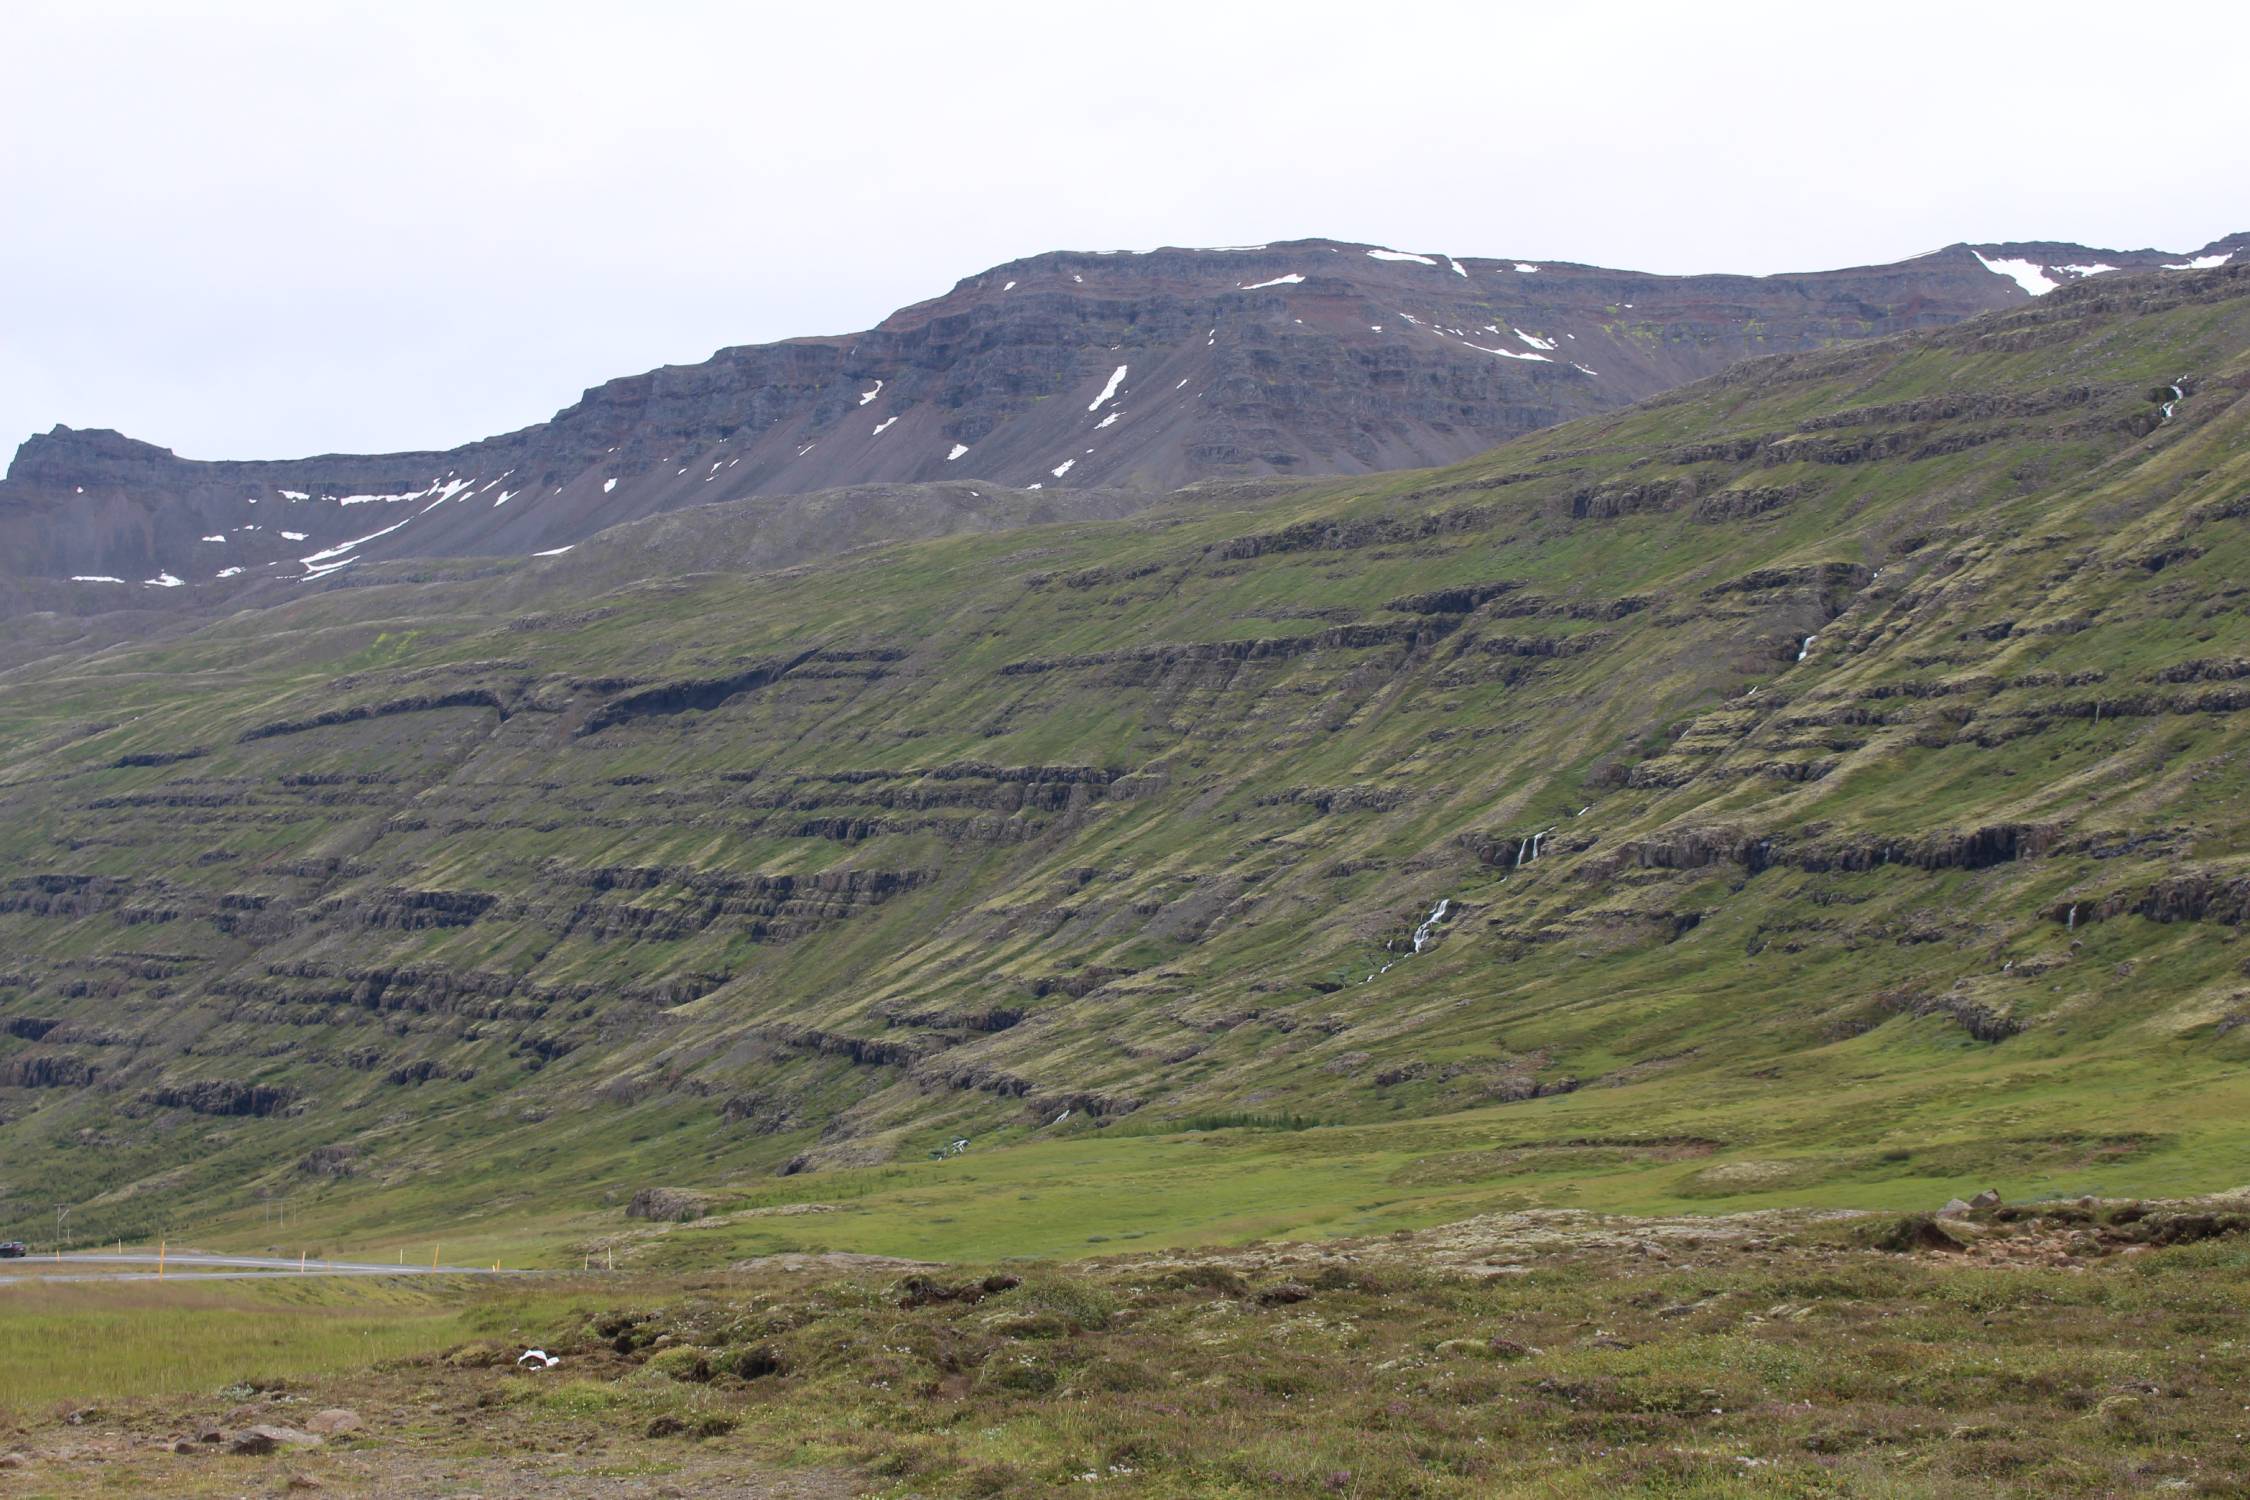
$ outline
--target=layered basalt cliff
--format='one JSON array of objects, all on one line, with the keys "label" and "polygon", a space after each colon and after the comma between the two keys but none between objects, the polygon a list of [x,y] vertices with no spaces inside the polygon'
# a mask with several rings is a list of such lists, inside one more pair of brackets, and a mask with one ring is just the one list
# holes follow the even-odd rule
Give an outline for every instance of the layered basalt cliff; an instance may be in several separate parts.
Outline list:
[{"label": "layered basalt cliff", "polygon": [[1947,1078],[2015,1107],[2014,1082],[2081,1055],[2192,1091],[2239,1064],[2247,830],[2250,269],[2098,278],[1958,328],[1772,358],[1651,404],[1532,436],[1450,471],[1185,504],[1122,520],[944,540],[768,573],[652,569],[642,528],[591,541],[564,564],[329,593],[137,647],[92,649],[15,669],[0,686],[0,1126],[26,1192],[96,1184],[121,1231],[162,1192],[484,1190],[460,1159],[561,1189],[806,1171],[1140,1121],[1281,1113],[1354,1121],[1546,1101],[1680,1075],[1704,1092],[1804,1109],[1905,1110]]}]

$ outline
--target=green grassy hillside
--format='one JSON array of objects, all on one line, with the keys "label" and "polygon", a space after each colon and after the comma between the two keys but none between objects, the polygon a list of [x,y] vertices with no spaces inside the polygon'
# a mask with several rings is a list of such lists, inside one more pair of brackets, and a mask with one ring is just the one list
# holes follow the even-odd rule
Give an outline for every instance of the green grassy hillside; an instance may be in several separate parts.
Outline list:
[{"label": "green grassy hillside", "polygon": [[476,577],[364,580],[170,638],[52,659],[0,677],[0,1217],[28,1232],[65,1201],[74,1238],[180,1229],[262,1243],[286,1220],[338,1248],[429,1234],[560,1257],[652,1183],[710,1191],[720,1222],[627,1241],[628,1254],[688,1260],[802,1245],[980,1256],[1426,1223],[1526,1203],[1632,1208],[1922,1204],[1989,1181],[2014,1193],[2193,1190],[2243,1181],[2250,740],[2250,270],[2096,280],[1945,332],[1757,362],[1636,409],[1539,433],[1454,469],[1181,500],[1130,519],[906,543],[768,574],[705,571],[723,515]]}]

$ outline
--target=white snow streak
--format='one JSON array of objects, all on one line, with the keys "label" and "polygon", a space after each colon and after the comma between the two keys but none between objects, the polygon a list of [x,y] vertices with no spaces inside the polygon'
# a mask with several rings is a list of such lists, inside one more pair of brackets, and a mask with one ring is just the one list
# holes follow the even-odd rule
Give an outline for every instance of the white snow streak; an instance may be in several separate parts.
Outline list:
[{"label": "white snow streak", "polygon": [[2039,296],[2056,289],[2059,284],[2047,276],[2042,268],[2035,263],[2024,259],[1988,259],[1979,252],[1971,251],[1987,270],[2014,280],[2028,295]]},{"label": "white snow streak", "polygon": [[1384,261],[1417,263],[1434,267],[1438,263],[1430,257],[1412,253],[1386,249],[1371,249],[1365,252],[1369,257]]},{"label": "white snow streak", "polygon": [[320,564],[354,551],[363,544],[394,532],[410,522],[413,517],[408,517],[398,523],[362,537],[299,559],[309,569],[314,569]]},{"label": "white snow streak", "polygon": [[107,575],[72,575],[70,581],[84,583],[104,583],[121,584],[125,581],[121,578]]},{"label": "white snow streak", "polygon": [[1060,465],[1051,470],[1052,476],[1059,479],[1065,476],[1075,463],[1076,459],[1067,459]]},{"label": "white snow streak", "polygon": [[571,551],[575,544],[567,544],[557,548],[536,552],[531,556],[538,557],[547,557],[558,556]]},{"label": "white snow streak", "polygon": [[613,477],[606,480],[603,485],[603,490],[604,494],[614,491],[618,483],[617,479]]},{"label": "white snow streak", "polygon": [[1087,411],[1092,412],[1098,410],[1102,405],[1113,398],[1128,370],[1129,366],[1121,364],[1113,372],[1102,391],[1089,405]]},{"label": "white snow streak", "polygon": [[884,383],[881,379],[877,379],[873,388],[859,395],[859,405],[863,406],[873,401],[879,396]]},{"label": "white snow streak", "polygon": [[874,428],[871,435],[879,435],[898,420],[896,415],[883,421]]},{"label": "white snow streak", "polygon": [[1534,348],[1542,351],[1551,352],[1557,348],[1556,342],[1527,333],[1519,328],[1510,329],[1518,339]]},{"label": "white snow streak", "polygon": [[1464,340],[1465,347],[1507,358],[1543,362],[1550,362],[1545,355],[1536,353],[1527,353],[1500,348],[1477,345]]},{"label": "white snow streak", "polygon": [[1304,275],[1297,273],[1291,273],[1258,283],[1241,285],[1238,289],[1247,291],[1279,286],[1301,284],[1305,279]]},{"label": "white snow streak", "polygon": [[956,461],[969,451],[968,445],[956,443],[947,456],[947,462]]},{"label": "white snow streak", "polygon": [[2197,270],[2214,268],[2227,264],[2234,252],[2229,251],[2215,254],[2199,256],[2178,264],[2165,264],[2162,268],[2170,270]]}]

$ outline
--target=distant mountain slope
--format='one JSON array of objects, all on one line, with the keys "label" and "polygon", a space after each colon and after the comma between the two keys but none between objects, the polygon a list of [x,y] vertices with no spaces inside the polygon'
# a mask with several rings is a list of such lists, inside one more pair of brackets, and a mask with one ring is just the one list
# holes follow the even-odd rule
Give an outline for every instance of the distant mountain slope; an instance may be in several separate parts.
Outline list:
[{"label": "distant mountain slope", "polygon": [[[1884,1201],[1990,1171],[2021,1192],[2226,1186],[2240,1179],[2250,1007],[2238,937],[2250,907],[2250,267],[2102,277],[1958,327],[1764,359],[1631,408],[1526,437],[1453,469],[1216,494],[1119,518],[899,543],[769,572],[737,566],[768,522],[738,506],[645,521],[553,558],[325,591],[155,643],[54,655],[0,677],[0,1218],[69,1201],[88,1236],[316,1200],[334,1225],[432,1223],[664,1183],[915,1160],[963,1135],[979,1150],[1134,1121],[1290,1113],[1355,1121],[1501,1109],[1520,1138],[1570,1144],[1566,1173],[1635,1172],[1640,1192],[1727,1206],[1819,1184],[1818,1202]],[[1365,1202],[1436,1183],[1453,1218],[1514,1193],[1516,1158],[1480,1152],[1368,1176]]]},{"label": "distant mountain slope", "polygon": [[1024,490],[1090,487],[1158,492],[1209,477],[1351,474],[1461,460],[1521,433],[1625,405],[1752,356],[1947,324],[2105,269],[2221,261],[2250,243],[2240,234],[2189,256],[2047,244],[1955,246],[1893,265],[1783,276],[1658,276],[1563,263],[1463,258],[1314,240],[1239,249],[1043,255],[986,271],[864,333],[723,350],[709,361],[608,382],[547,423],[445,452],[205,464],[105,431],[58,430],[24,443],[0,486],[0,567],[10,573],[91,580],[73,610],[184,602],[138,595],[178,587],[224,602],[259,578],[323,576],[386,557],[537,554],[625,521],[689,505],[861,485],[973,480]]}]

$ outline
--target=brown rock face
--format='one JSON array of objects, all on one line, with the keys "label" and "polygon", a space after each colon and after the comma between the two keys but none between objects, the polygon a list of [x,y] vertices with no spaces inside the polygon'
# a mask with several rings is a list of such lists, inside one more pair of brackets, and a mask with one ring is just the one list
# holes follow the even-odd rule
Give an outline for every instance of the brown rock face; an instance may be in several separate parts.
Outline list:
[{"label": "brown rock face", "polygon": [[[384,559],[542,553],[627,521],[699,504],[840,488],[959,480],[1009,489],[1162,491],[1209,478],[1343,474],[1456,461],[1534,428],[1625,405],[1750,356],[1941,325],[2029,298],[2026,284],[2068,280],[2088,267],[2145,268],[2182,257],[2051,244],[1957,246],[1891,265],[1781,276],[1659,276],[1580,265],[1424,255],[1313,239],[1244,249],[1041,255],[983,272],[863,333],[722,350],[707,361],[609,381],[546,423],[444,452],[198,463],[109,431],[58,429],[24,443],[0,487],[0,556],[15,575],[122,580],[76,584],[62,596],[70,609],[164,606]],[[2199,254],[2250,248],[2238,235]]]}]

